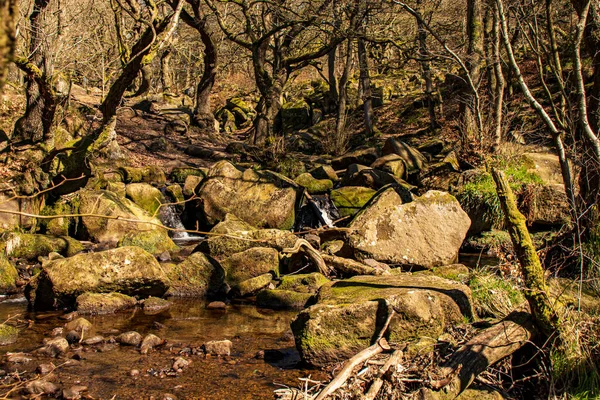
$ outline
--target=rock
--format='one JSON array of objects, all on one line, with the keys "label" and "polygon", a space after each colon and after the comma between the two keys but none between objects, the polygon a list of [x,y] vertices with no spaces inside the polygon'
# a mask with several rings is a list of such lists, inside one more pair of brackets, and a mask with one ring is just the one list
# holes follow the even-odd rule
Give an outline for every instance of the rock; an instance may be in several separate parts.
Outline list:
[{"label": "rock", "polygon": [[290,229],[294,226],[296,197],[297,196],[295,184],[282,176],[269,171],[263,171],[257,172],[252,169],[240,170],[227,161],[220,161],[211,167],[204,182],[197,191],[200,209],[203,217],[208,224],[214,225],[224,220],[227,213],[232,213],[244,221],[256,227],[263,228]]},{"label": "rock", "polygon": [[184,167],[182,168],[173,168],[169,176],[172,182],[181,184],[185,183],[188,176],[195,176],[203,178],[206,172],[201,169],[197,168]]},{"label": "rock", "polygon": [[73,330],[67,333],[65,337],[68,343],[71,344],[77,343],[80,342],[82,337],[81,333]]},{"label": "rock", "polygon": [[85,386],[79,385],[75,385],[67,389],[64,389],[62,393],[63,399],[68,400],[77,400],[82,398],[82,393],[87,391],[89,389]]},{"label": "rock", "polygon": [[321,251],[326,254],[333,255],[339,255],[343,250],[345,246],[345,242],[342,240],[332,240],[324,243],[321,247]]},{"label": "rock", "polygon": [[524,191],[532,197],[527,215],[528,223],[540,226],[558,226],[570,223],[569,203],[565,191],[563,184],[545,185],[530,184],[525,186]]},{"label": "rock", "polygon": [[4,346],[15,343],[18,338],[19,331],[18,328],[2,323],[0,326],[0,346]]},{"label": "rock", "polygon": [[363,168],[354,173],[349,167],[349,169],[342,182],[342,186],[360,186],[378,190],[388,185],[393,185],[399,188],[398,191],[402,190],[409,199],[411,197],[410,192],[415,188],[405,181],[386,172],[370,168]]},{"label": "rock", "polygon": [[166,178],[164,173],[159,167],[153,166],[141,168],[129,167],[123,167],[119,168],[119,172],[122,176],[123,182],[128,183],[140,183],[138,182],[152,183],[160,185],[164,185],[166,182]]},{"label": "rock", "polygon": [[336,271],[336,273],[343,277],[349,277],[357,275],[377,275],[386,273],[386,270],[376,269],[355,260],[341,257],[323,254],[323,259],[325,263]]},{"label": "rock", "polygon": [[351,216],[355,215],[366,204],[374,197],[377,192],[372,189],[364,187],[346,186],[331,191],[330,196],[331,200],[339,211],[341,217]]},{"label": "rock", "polygon": [[311,125],[311,119],[310,106],[305,100],[301,99],[301,100],[287,102],[282,105],[281,110],[281,116],[283,124],[283,128],[285,132],[290,132],[306,128]]},{"label": "rock", "polygon": [[238,128],[236,124],[236,118],[234,114],[229,110],[223,108],[217,112],[215,116],[218,121],[219,121],[222,132],[231,133],[237,131]]},{"label": "rock", "polygon": [[178,250],[178,247],[164,231],[154,230],[149,231],[129,232],[117,243],[118,247],[135,246],[141,248],[155,256],[159,256],[165,253],[170,254],[169,252],[173,252]]},{"label": "rock", "polygon": [[170,281],[170,287],[167,295],[182,297],[202,297],[215,294],[220,290],[225,278],[225,271],[217,261],[202,253],[193,253],[180,264],[163,264],[164,269]]},{"label": "rock", "polygon": [[408,175],[419,172],[424,169],[427,162],[427,160],[418,150],[399,140],[394,138],[389,138],[385,143],[382,149],[383,155],[395,154],[401,157],[404,161]]},{"label": "rock", "polygon": [[51,333],[51,336],[56,337],[58,336],[62,336],[64,332],[64,328],[62,327],[56,327],[58,328],[54,328]]},{"label": "rock", "polygon": [[126,186],[126,196],[141,208],[148,212],[151,215],[155,216],[162,204],[167,203],[161,191],[147,183],[131,183]]},{"label": "rock", "polygon": [[388,333],[390,342],[404,342],[424,336],[435,338],[442,334],[445,328],[464,321],[465,317],[471,319],[473,315],[471,293],[468,287],[459,283],[434,276],[401,273],[382,276],[360,276],[345,280],[329,283],[321,287],[316,304],[301,312],[292,323],[292,328],[298,349],[304,361],[315,366],[324,366],[330,363],[346,360],[361,350],[369,346],[387,317],[387,307],[383,301],[395,308],[396,312],[390,323]]},{"label": "rock", "polygon": [[86,339],[83,340],[83,344],[86,345],[96,345],[101,344],[105,342],[105,338],[104,337],[100,335],[97,335],[90,338]]},{"label": "rock", "polygon": [[163,345],[165,342],[164,340],[153,334],[149,334],[142,340],[141,345],[141,349],[140,350],[141,354],[146,354],[152,349],[159,346]]},{"label": "rock", "polygon": [[309,293],[313,294],[317,292],[320,287],[329,282],[329,279],[320,273],[314,272],[316,273],[291,275],[283,276],[280,283],[276,288],[280,290],[287,290],[302,293]]},{"label": "rock", "polygon": [[179,357],[175,359],[172,366],[172,369],[176,371],[181,370],[187,367],[191,364],[191,361],[187,360],[182,357]]},{"label": "rock", "polygon": [[[40,220],[40,225],[45,226],[45,232],[50,235],[57,236],[68,236],[70,232],[75,226],[77,222],[76,217],[60,217],[58,218]],[[56,216],[74,214],[78,212],[68,199],[60,198],[54,204],[45,206],[42,211],[42,214],[48,216]]]},{"label": "rock", "polygon": [[49,253],[54,252],[60,253],[67,256],[71,256],[76,254],[84,249],[80,242],[67,236],[61,237],[57,237],[49,235],[31,234],[18,233],[10,233],[4,236],[5,242],[5,254],[10,257],[17,258],[23,258],[29,260],[36,260],[40,257],[48,256]]},{"label": "rock", "polygon": [[239,283],[236,287],[236,292],[242,297],[254,294],[266,287],[271,283],[273,277],[270,273],[266,273],[250,279],[245,280]]},{"label": "rock", "polygon": [[433,156],[437,155],[443,151],[445,144],[443,140],[439,139],[431,139],[418,146],[417,149],[421,152],[425,152],[430,154]]},{"label": "rock", "polygon": [[[35,196],[35,198],[15,198],[12,192],[0,193],[0,203],[3,209],[8,211],[12,211],[17,213],[21,212],[33,214],[39,214],[43,206],[45,196]],[[17,229],[22,230],[36,229],[37,221],[38,219],[22,215],[5,213],[0,213],[0,230],[12,231]]]},{"label": "rock", "polygon": [[12,363],[27,363],[32,361],[31,355],[27,353],[20,352],[18,353],[6,353],[7,358],[7,362]]},{"label": "rock", "polygon": [[352,231],[349,237],[349,243],[358,259],[370,258],[390,264],[417,265],[429,268],[452,263],[457,259],[459,249],[470,226],[470,219],[453,196],[445,192],[429,191],[409,204],[403,204],[399,195],[391,188],[379,194],[368,207],[356,216],[349,226]]},{"label": "rock", "polygon": [[129,331],[121,334],[116,337],[116,341],[121,344],[124,345],[134,346],[137,347],[141,344],[142,340],[142,335],[137,332],[133,331]]},{"label": "rock", "polygon": [[389,154],[379,158],[374,162],[372,163],[370,167],[376,169],[386,172],[398,178],[403,179],[407,179],[407,170],[406,165],[403,159],[399,155],[395,154]]},{"label": "rock", "polygon": [[16,282],[18,278],[18,273],[16,269],[10,261],[5,258],[3,254],[0,254],[0,294],[4,295],[13,293],[17,291]]},{"label": "rock", "polygon": [[54,364],[50,363],[51,364],[41,364],[37,367],[36,371],[41,375],[46,375],[54,371],[55,367],[56,368]]},{"label": "rock", "polygon": [[339,178],[335,170],[329,165],[322,165],[318,167],[317,167],[310,171],[309,172],[314,178],[319,179],[327,179],[332,181],[335,182],[339,180]]},{"label": "rock", "polygon": [[115,245],[129,233],[147,232],[154,231],[157,236],[162,237],[165,242],[169,242],[168,234],[158,219],[151,216],[145,211],[130,200],[121,198],[111,192],[100,190],[95,191],[87,190],[79,190],[79,213],[84,214],[91,214],[111,217],[110,219],[99,217],[85,216],[80,218],[82,225],[90,239],[97,242]]},{"label": "rock", "polygon": [[50,356],[56,357],[65,353],[69,350],[69,345],[68,341],[64,338],[55,338],[48,341],[44,347],[42,351]]},{"label": "rock", "polygon": [[373,148],[367,148],[363,149],[358,149],[347,153],[339,157],[332,160],[331,165],[334,170],[342,170],[348,168],[352,164],[356,164],[369,165],[373,163],[379,156],[377,150]]},{"label": "rock", "polygon": [[182,203],[182,204],[180,204],[176,205],[177,211],[178,210],[182,211],[185,207],[185,203],[184,205],[183,203],[185,200],[185,196],[184,196],[182,187],[178,184],[174,184],[167,186],[165,190],[166,192],[174,202],[178,203]]},{"label": "rock", "polygon": [[169,309],[172,305],[172,303],[166,300],[160,298],[154,297],[149,297],[143,301],[143,309],[145,313],[150,315],[157,314],[164,311]]},{"label": "rock", "polygon": [[273,272],[275,276],[278,276],[279,262],[279,256],[276,250],[269,248],[256,247],[233,255],[223,260],[221,264],[226,272],[226,282],[232,287],[236,287],[242,282],[259,276],[268,273]]},{"label": "rock", "polygon": [[43,379],[38,379],[28,382],[25,386],[25,390],[28,394],[35,395],[53,395],[57,393],[61,389],[57,385],[53,383]]},{"label": "rock", "polygon": [[74,306],[77,297],[85,292],[100,293],[113,291],[135,296],[162,296],[167,290],[170,283],[167,276],[154,257],[139,247],[123,247],[96,253],[79,254],[73,257],[51,261],[44,266],[39,274],[29,282],[25,293],[28,299],[35,309],[41,310]]},{"label": "rock", "polygon": [[92,331],[93,330],[93,326],[91,322],[84,318],[78,318],[74,320],[67,323],[64,328],[66,332],[73,331],[74,331],[85,334]]},{"label": "rock", "polygon": [[232,346],[232,342],[228,340],[220,340],[216,341],[211,341],[207,342],[202,346],[206,354],[221,356],[227,356],[231,355]]},{"label": "rock", "polygon": [[282,309],[299,310],[303,309],[310,304],[314,296],[312,293],[300,293],[295,291],[289,290],[274,289],[272,290],[267,289],[258,293],[256,297],[257,306],[260,307],[275,309]]},{"label": "rock", "polygon": [[310,173],[304,173],[295,178],[295,182],[299,185],[303,187],[307,190],[309,194],[318,194],[327,192],[333,188],[333,182],[328,179],[317,179],[313,177]]},{"label": "rock", "polygon": [[188,175],[185,180],[183,188],[183,193],[185,197],[192,197],[195,193],[196,188],[200,185],[204,178],[205,177],[194,175]]},{"label": "rock", "polygon": [[124,310],[130,309],[136,306],[137,302],[135,298],[119,293],[112,292],[114,293],[85,293],[77,297],[76,302],[77,311],[81,314],[108,314]]},{"label": "rock", "polygon": [[215,226],[210,232],[217,235],[209,236],[209,239],[199,246],[200,250],[205,251],[213,257],[217,259],[222,259],[236,253],[244,251],[254,247],[271,247],[278,250],[293,247],[296,242],[297,238],[292,232],[275,229],[257,229],[231,214],[227,214],[224,220]]},{"label": "rock", "polygon": [[107,185],[106,190],[114,193],[120,198],[125,198],[126,196],[126,184],[122,182],[108,182]]},{"label": "rock", "polygon": [[227,307],[226,303],[219,301],[212,301],[214,302],[210,302],[206,307],[207,309],[218,310],[226,310],[227,308]]},{"label": "rock", "polygon": [[523,163],[528,168],[528,172],[533,172],[542,179],[545,184],[552,185],[564,185],[563,181],[559,158],[557,155],[550,153],[524,153],[522,156]]}]

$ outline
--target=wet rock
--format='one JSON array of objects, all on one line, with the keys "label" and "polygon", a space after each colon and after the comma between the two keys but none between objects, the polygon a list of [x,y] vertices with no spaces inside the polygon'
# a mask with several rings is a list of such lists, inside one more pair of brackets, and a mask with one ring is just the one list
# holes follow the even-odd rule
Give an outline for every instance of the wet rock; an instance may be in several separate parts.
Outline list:
[{"label": "wet rock", "polygon": [[221,356],[227,356],[231,355],[232,346],[232,342],[228,340],[220,340],[216,341],[211,341],[207,342],[202,346],[206,354]]},{"label": "wet rock", "polygon": [[140,350],[141,354],[146,354],[152,349],[159,346],[163,345],[165,342],[164,340],[153,334],[148,334],[142,341],[140,346],[141,348]]},{"label": "wet rock", "polygon": [[374,190],[366,187],[354,186],[345,186],[331,191],[330,196],[331,200],[339,211],[341,217],[351,216],[355,215],[366,204],[374,197],[377,192]]},{"label": "wet rock", "polygon": [[372,258],[378,261],[392,264],[417,265],[429,268],[452,263],[457,259],[459,249],[470,226],[470,219],[453,196],[445,192],[431,191],[405,205],[398,194],[391,188],[379,194],[362,213],[358,214],[349,226],[352,232],[349,238],[349,244],[354,250],[356,257],[360,259]]},{"label": "wet rock", "polygon": [[390,342],[403,342],[423,336],[435,338],[442,334],[446,327],[462,322],[466,318],[473,318],[471,293],[468,287],[459,283],[434,276],[398,273],[384,276],[361,276],[327,284],[321,287],[316,304],[301,312],[292,323],[297,348],[306,362],[316,366],[323,366],[329,363],[345,360],[370,345],[371,341],[387,318],[387,304],[393,307],[396,312],[390,323],[388,332]]},{"label": "wet rock", "polygon": [[27,353],[19,352],[17,353],[8,353],[6,354],[7,358],[7,362],[12,363],[27,363],[31,361],[32,361],[31,355]]},{"label": "wet rock", "polygon": [[227,213],[231,213],[255,227],[263,228],[291,229],[294,225],[296,196],[297,196],[295,184],[291,181],[284,177],[269,171],[256,172],[252,169],[240,170],[227,161],[220,161],[208,170],[207,177],[201,187],[197,189],[201,211],[205,220],[212,225],[222,221]]},{"label": "wet rock", "polygon": [[48,355],[54,357],[56,357],[65,353],[69,350],[69,345],[68,341],[64,338],[54,338],[56,339],[49,340],[43,348],[39,349],[40,352]]},{"label": "wet rock", "polygon": [[206,308],[208,309],[219,310],[226,310],[227,306],[226,303],[219,301],[213,301],[208,304]]},{"label": "wet rock", "polygon": [[203,297],[208,294],[211,295],[219,291],[225,278],[225,273],[219,262],[204,254],[199,252],[192,254],[179,264],[164,264],[163,267],[170,281],[170,287],[167,295],[182,297]]},{"label": "wet rock", "polygon": [[81,333],[73,330],[67,333],[65,337],[68,342],[68,343],[72,344],[80,342],[82,337]]},{"label": "wet rock", "polygon": [[28,394],[35,395],[53,395],[57,393],[61,389],[57,385],[53,383],[43,379],[39,379],[29,382],[25,386],[25,390]]},{"label": "wet rock", "polygon": [[16,282],[18,278],[18,273],[15,267],[10,261],[5,258],[3,254],[0,254],[0,294],[10,294],[16,292],[17,288],[16,286]]},{"label": "wet rock", "polygon": [[154,297],[149,297],[143,301],[143,309],[145,313],[150,315],[157,314],[164,311],[169,309],[172,305],[172,303],[166,300],[160,298]]},{"label": "wet rock", "polygon": [[266,273],[250,279],[241,282],[236,286],[237,292],[242,297],[254,294],[266,287],[271,283],[273,277],[270,273]]},{"label": "wet rock", "polygon": [[167,203],[163,195],[160,190],[146,183],[131,183],[126,186],[126,196],[137,205],[146,211],[151,215],[156,215],[162,204]]},{"label": "wet rock", "polygon": [[52,261],[43,267],[41,272],[33,279],[29,283],[26,289],[26,295],[35,308],[39,310],[74,306],[76,298],[85,292],[104,293],[114,291],[130,295],[149,296],[162,296],[169,286],[169,279],[153,256],[140,248],[131,246],[94,253],[82,254],[66,259]]},{"label": "wet rock", "polygon": [[138,332],[132,331],[127,332],[123,333],[116,337],[116,341],[121,344],[124,345],[134,346],[137,347],[141,344],[142,340],[142,336]]},{"label": "wet rock", "polygon": [[36,371],[41,375],[46,375],[54,371],[55,367],[56,369],[55,365],[50,363],[51,364],[41,364],[37,367]]},{"label": "wet rock", "polygon": [[95,345],[99,344],[104,343],[105,339],[103,336],[97,335],[96,336],[83,340],[83,344],[88,345]]},{"label": "wet rock", "polygon": [[15,232],[6,235],[4,238],[5,242],[5,254],[10,257],[17,258],[23,258],[29,260],[36,260],[40,257],[44,257],[53,252],[60,253],[67,256],[71,256],[76,254],[84,249],[80,242],[67,236],[59,237],[48,235],[19,233]]},{"label": "wet rock", "polygon": [[66,389],[64,389],[62,393],[63,399],[68,400],[77,400],[82,398],[82,393],[86,392],[89,389],[85,386],[80,385],[76,385]]},{"label": "wet rock", "polygon": [[74,320],[69,322],[65,325],[64,330],[68,332],[70,331],[74,331],[85,334],[92,331],[93,330],[93,326],[91,322],[84,318],[78,318]]},{"label": "wet rock", "polygon": [[279,261],[279,254],[275,249],[256,247],[233,255],[223,260],[221,264],[226,272],[226,281],[231,287],[235,287],[244,281],[271,272],[278,277]]},{"label": "wet rock", "polygon": [[191,364],[191,361],[187,360],[182,357],[179,357],[175,359],[172,366],[172,369],[176,371],[181,370],[182,370],[187,367]]},{"label": "wet rock", "polygon": [[18,338],[19,331],[18,328],[9,325],[2,323],[4,324],[0,324],[0,346],[4,346],[15,343]]},{"label": "wet rock", "polygon": [[112,292],[114,293],[85,293],[77,297],[76,302],[77,311],[81,314],[108,314],[124,310],[130,309],[136,306],[137,302],[135,298],[119,293]]},{"label": "wet rock", "polygon": [[314,295],[310,293],[300,293],[292,290],[268,289],[258,293],[256,297],[256,302],[257,306],[266,308],[277,309],[281,309],[300,310],[305,308],[308,304],[312,302]]},{"label": "wet rock", "polygon": [[304,173],[296,177],[294,181],[299,185],[304,188],[311,194],[318,194],[327,192],[333,188],[333,182],[328,179],[318,179],[314,178],[310,173]]}]

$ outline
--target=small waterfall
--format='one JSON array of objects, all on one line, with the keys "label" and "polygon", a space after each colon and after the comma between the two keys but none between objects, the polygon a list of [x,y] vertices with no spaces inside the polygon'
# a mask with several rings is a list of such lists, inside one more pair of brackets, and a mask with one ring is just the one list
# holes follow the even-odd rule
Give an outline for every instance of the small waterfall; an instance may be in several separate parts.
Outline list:
[{"label": "small waterfall", "polygon": [[[170,228],[180,230],[186,230],[177,211],[176,206],[172,205],[166,205],[161,208],[159,215],[159,218],[164,225]],[[182,231],[173,231],[172,239],[189,239],[190,235],[186,232]]]},{"label": "small waterfall", "polygon": [[334,221],[340,218],[339,212],[330,200],[328,196],[316,195],[311,196],[307,196],[304,204],[300,209],[297,215],[295,230],[300,231],[307,229],[320,227],[323,226],[334,227]]}]

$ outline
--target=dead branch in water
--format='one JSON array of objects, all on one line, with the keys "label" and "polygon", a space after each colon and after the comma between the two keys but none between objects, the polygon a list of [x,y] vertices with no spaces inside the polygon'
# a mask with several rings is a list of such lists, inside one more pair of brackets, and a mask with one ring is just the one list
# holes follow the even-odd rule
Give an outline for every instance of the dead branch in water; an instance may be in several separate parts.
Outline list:
[{"label": "dead branch in water", "polygon": [[304,239],[298,239],[295,244],[293,248],[286,248],[282,250],[282,253],[291,254],[295,254],[302,251],[316,264],[319,270],[323,275],[327,276],[331,276],[332,270],[325,262],[320,252],[313,248],[309,242]]}]

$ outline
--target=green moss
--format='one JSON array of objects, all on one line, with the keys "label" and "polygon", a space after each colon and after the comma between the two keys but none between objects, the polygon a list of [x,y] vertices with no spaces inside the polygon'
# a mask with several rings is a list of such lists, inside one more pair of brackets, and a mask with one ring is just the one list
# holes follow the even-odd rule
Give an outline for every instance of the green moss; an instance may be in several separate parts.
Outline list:
[{"label": "green moss", "polygon": [[0,254],[0,294],[6,294],[11,293],[16,291],[16,281],[18,277],[18,273],[16,269],[9,260],[6,259],[3,254]]},{"label": "green moss", "polygon": [[341,217],[354,215],[372,199],[377,192],[373,189],[362,187],[355,187],[350,186],[346,187],[342,187],[331,191],[330,196],[332,201],[340,212]]},{"label": "green moss", "polygon": [[156,256],[166,252],[178,251],[178,247],[168,236],[163,230],[152,230],[150,231],[137,231],[129,232],[118,242],[118,247],[133,246],[139,247]]},{"label": "green moss", "polygon": [[77,297],[77,312],[84,314],[104,314],[111,313],[132,308],[136,306],[137,302],[135,298],[119,293],[112,292],[114,293],[85,293]]},{"label": "green moss", "polygon": [[52,252],[56,252],[69,257],[76,254],[84,249],[80,242],[67,236],[57,237],[57,236],[33,234],[23,234],[13,233],[7,239],[7,243],[6,252],[9,257],[22,258],[30,260],[37,260],[38,257],[47,255]]},{"label": "green moss", "polygon": [[170,279],[171,283],[168,295],[184,297],[202,297],[206,295],[211,295],[220,290],[224,280],[225,273],[222,267],[215,261],[204,254],[198,252],[191,255],[179,264],[163,264],[163,268]]},{"label": "green moss", "polygon": [[146,211],[153,216],[157,213],[162,204],[166,202],[161,192],[161,191],[146,183],[131,183],[126,186],[126,191],[127,197],[131,199],[134,203]]},{"label": "green moss", "polygon": [[292,291],[302,293],[315,293],[320,287],[329,282],[329,280],[323,275],[319,273],[313,273],[309,274],[303,274],[283,276],[280,283],[276,289],[281,290]]},{"label": "green moss", "polygon": [[264,290],[258,293],[256,300],[257,302],[257,306],[261,307],[277,309],[303,309],[310,303],[313,298],[313,294],[309,293],[300,293],[296,291],[276,289],[274,290]]},{"label": "green moss", "polygon": [[333,188],[333,182],[328,179],[318,179],[314,178],[311,174],[307,173],[303,173],[296,178],[295,181],[297,184],[307,189],[308,193],[313,194],[325,193]]},{"label": "green moss", "polygon": [[240,282],[237,286],[237,291],[240,296],[245,296],[253,294],[266,287],[272,282],[273,276],[269,273],[268,273]]},{"label": "green moss", "polygon": [[124,183],[152,183],[162,185],[166,184],[166,178],[164,172],[159,167],[153,166],[141,168],[127,167],[122,167],[118,169],[123,178]]},{"label": "green moss", "polygon": [[504,279],[494,274],[483,271],[478,271],[473,275],[469,281],[469,287],[471,288],[473,298],[477,312],[481,317],[485,317],[489,316],[501,318],[505,316],[518,306],[523,303],[525,299],[520,289],[514,283],[507,279]]},{"label": "green moss", "polygon": [[192,176],[196,176],[204,178],[206,174],[203,170],[195,168],[174,168],[171,172],[169,177],[172,182],[181,184],[185,183],[187,177],[191,175]]},{"label": "green moss", "polygon": [[18,328],[2,323],[4,324],[0,324],[0,346],[3,346],[15,343],[18,337],[19,330]]}]

